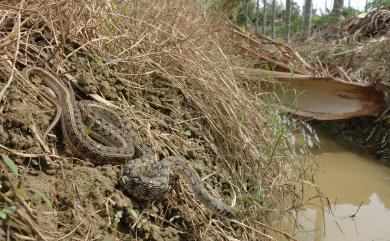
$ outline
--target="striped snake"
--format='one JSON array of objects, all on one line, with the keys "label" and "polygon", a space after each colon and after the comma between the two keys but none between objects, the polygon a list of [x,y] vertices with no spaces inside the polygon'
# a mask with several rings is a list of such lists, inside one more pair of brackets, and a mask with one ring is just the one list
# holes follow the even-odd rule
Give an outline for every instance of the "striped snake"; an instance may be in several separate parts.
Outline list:
[{"label": "striped snake", "polygon": [[[77,103],[72,89],[65,86],[57,76],[42,68],[36,67],[29,67],[24,70],[24,76],[28,81],[33,76],[39,76],[45,84],[56,94],[56,99],[45,94],[45,98],[55,105],[57,113],[55,119],[45,132],[45,135],[56,123],[60,119],[64,141],[67,147],[77,156],[87,159],[96,164],[123,164],[121,173],[120,184],[125,191],[139,199],[150,200],[158,199],[163,193],[167,191],[171,174],[175,172],[181,174],[189,185],[195,195],[206,207],[219,214],[227,216],[234,216],[234,209],[208,193],[204,187],[199,176],[193,167],[184,159],[178,156],[171,156],[155,163],[151,149],[139,143],[129,124],[124,121],[122,114],[112,110],[95,102],[83,100]],[[92,135],[84,125],[83,120],[90,123],[97,135]]]}]

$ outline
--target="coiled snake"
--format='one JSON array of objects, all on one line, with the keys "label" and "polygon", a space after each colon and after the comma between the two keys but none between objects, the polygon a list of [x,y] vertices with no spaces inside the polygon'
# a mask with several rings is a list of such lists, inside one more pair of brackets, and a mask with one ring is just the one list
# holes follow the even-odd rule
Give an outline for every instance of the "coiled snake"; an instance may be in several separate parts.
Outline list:
[{"label": "coiled snake", "polygon": [[[123,120],[123,116],[119,113],[92,101],[82,101],[77,104],[73,90],[66,87],[58,77],[45,69],[37,67],[30,67],[25,69],[24,76],[28,81],[34,75],[39,76],[46,85],[56,93],[57,99],[44,95],[47,99],[55,105],[57,110],[57,115],[61,122],[61,127],[65,143],[73,153],[82,158],[85,158],[96,164],[103,164],[107,163],[118,164],[123,164],[120,181],[122,188],[129,193],[137,198],[149,200],[158,199],[168,188],[170,175],[174,172],[181,174],[189,185],[198,199],[208,208],[219,214],[230,216],[234,216],[234,209],[208,193],[204,187],[199,176],[193,167],[184,159],[178,156],[174,156],[168,157],[156,163],[153,162],[153,154],[150,148],[148,148],[134,141],[136,137],[128,124]],[[98,132],[98,137],[94,137],[88,132],[83,123],[84,118],[94,126],[94,131]]]}]

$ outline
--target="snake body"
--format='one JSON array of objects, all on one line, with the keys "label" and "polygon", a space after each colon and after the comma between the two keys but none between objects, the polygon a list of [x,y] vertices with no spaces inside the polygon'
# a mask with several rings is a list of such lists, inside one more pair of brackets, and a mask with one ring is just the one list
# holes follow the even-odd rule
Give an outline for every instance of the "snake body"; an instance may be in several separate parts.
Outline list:
[{"label": "snake body", "polygon": [[[156,163],[153,160],[153,153],[150,148],[144,146],[138,142],[134,142],[135,136],[130,127],[122,120],[123,118],[120,114],[109,109],[95,102],[87,101],[77,103],[72,89],[65,86],[58,77],[45,69],[37,67],[30,67],[25,69],[24,76],[28,81],[34,75],[40,76],[45,85],[54,91],[57,96],[56,100],[47,96],[49,101],[55,104],[60,121],[65,144],[73,153],[82,158],[85,158],[96,164],[123,164],[121,174],[120,183],[123,189],[130,194],[140,199],[152,200],[157,199],[168,189],[170,175],[175,172],[181,174],[189,185],[195,195],[206,207],[219,214],[230,216],[234,216],[234,209],[220,200],[210,195],[204,187],[200,178],[195,169],[184,159],[178,156],[170,156]],[[83,117],[94,123],[95,130],[97,130],[100,138],[92,138],[86,129],[83,123]],[[103,118],[96,116],[101,112],[100,116],[106,116]],[[87,111],[87,109],[93,109],[93,111]]]}]

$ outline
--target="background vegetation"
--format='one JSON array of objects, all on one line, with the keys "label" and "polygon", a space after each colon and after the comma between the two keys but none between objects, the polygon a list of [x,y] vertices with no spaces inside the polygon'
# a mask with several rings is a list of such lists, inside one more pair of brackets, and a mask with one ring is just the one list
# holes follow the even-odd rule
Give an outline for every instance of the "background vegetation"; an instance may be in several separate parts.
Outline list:
[{"label": "background vegetation", "polygon": [[[272,13],[273,9],[272,0],[266,1],[265,9],[265,13],[267,16],[265,24],[264,21],[264,5],[262,0],[213,0],[211,1],[205,1],[215,8],[229,14],[234,22],[236,24],[247,29],[260,32],[264,23],[266,27],[265,35],[272,36],[272,31],[271,27],[272,23]],[[296,2],[292,1],[290,30],[293,36],[299,36],[299,34],[303,28],[303,18],[302,9]],[[332,14],[332,9],[326,8],[324,12],[319,9],[312,9],[312,25],[313,29],[320,29],[326,26],[330,23]],[[286,30],[285,25],[284,27],[286,7],[285,8],[286,1],[275,1],[275,7],[276,17],[275,21],[277,37],[282,37]],[[371,11],[380,8],[390,6],[390,0],[372,0],[367,2],[365,9],[365,11]],[[346,18],[355,16],[363,12],[350,6],[345,2],[342,11],[342,16]]]}]

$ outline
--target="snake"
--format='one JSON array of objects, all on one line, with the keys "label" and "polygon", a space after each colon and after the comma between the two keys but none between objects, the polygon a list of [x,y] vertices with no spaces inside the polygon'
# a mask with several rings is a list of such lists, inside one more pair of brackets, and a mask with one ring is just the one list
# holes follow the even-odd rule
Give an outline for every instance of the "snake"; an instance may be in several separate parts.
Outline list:
[{"label": "snake", "polygon": [[[198,200],[214,213],[229,217],[235,217],[235,209],[211,195],[205,188],[199,175],[187,160],[179,156],[169,156],[159,161],[154,161],[154,152],[139,140],[132,129],[130,124],[125,121],[125,114],[96,102],[87,100],[77,101],[73,89],[65,85],[58,76],[50,71],[40,67],[26,67],[23,72],[24,77],[28,82],[33,77],[39,77],[46,86],[53,91],[56,97],[46,94],[42,95],[56,107],[55,119],[46,130],[45,134],[60,121],[64,144],[71,153],[77,156],[88,160],[97,165],[108,164],[121,164],[119,183],[125,192],[141,200],[158,200],[169,189],[170,177],[174,174],[179,174],[183,177]],[[91,134],[85,123],[92,125],[93,132],[97,132],[96,136]]]}]

